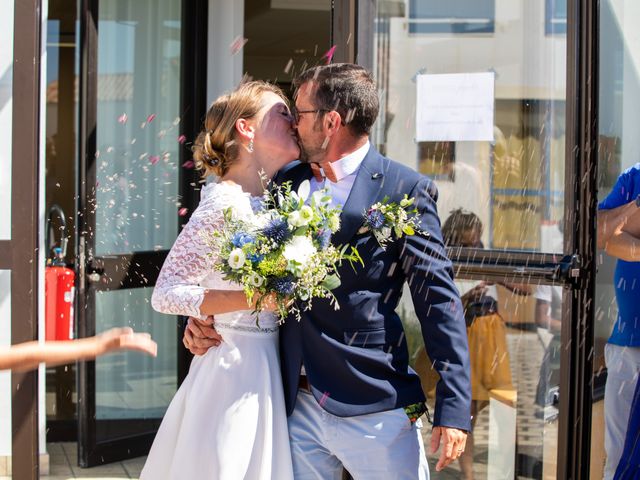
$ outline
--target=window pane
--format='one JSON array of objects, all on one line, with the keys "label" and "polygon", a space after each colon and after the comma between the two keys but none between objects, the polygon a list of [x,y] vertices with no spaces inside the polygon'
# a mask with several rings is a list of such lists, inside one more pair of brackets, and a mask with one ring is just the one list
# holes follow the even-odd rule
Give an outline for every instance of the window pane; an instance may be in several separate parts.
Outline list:
[{"label": "window pane", "polygon": [[[539,252],[561,252],[563,238],[562,227],[564,204],[566,36],[544,34],[544,5],[525,3],[496,10],[495,19],[500,28],[490,37],[470,38],[464,35],[441,35],[417,36],[409,34],[404,11],[379,10],[376,32],[375,74],[380,88],[381,110],[373,137],[377,148],[390,157],[434,178],[439,191],[438,210],[443,221],[456,209],[462,208],[478,215],[483,225],[482,243],[486,248],[523,250]],[[469,74],[495,71],[494,93],[489,100],[493,116],[493,132],[486,141],[462,141],[456,131],[440,145],[416,141],[418,75]],[[448,113],[446,103],[431,111],[436,119]],[[461,119],[470,116],[461,105]],[[432,92],[437,98],[441,92]]]},{"label": "window pane", "polygon": [[[439,472],[434,471],[439,455],[428,455],[432,479],[469,478],[484,479],[510,478],[555,478],[557,462],[558,420],[559,401],[562,394],[559,381],[560,368],[562,301],[562,287],[549,285],[531,286],[528,295],[513,293],[514,285],[487,285],[482,297],[472,300],[471,290],[484,283],[472,280],[456,280],[465,308],[471,361],[473,436],[467,443],[468,456]],[[409,307],[401,310],[413,366],[420,376],[431,412],[434,407],[435,385],[438,379],[425,352],[417,319]],[[423,428],[423,438],[426,446],[430,441],[430,428]]]},{"label": "window pane", "polygon": [[410,23],[409,28],[409,33],[478,33],[494,31],[495,5],[495,0],[479,0],[475,1],[463,0],[451,0],[446,2],[435,0],[411,0],[409,6]]},{"label": "window pane", "polygon": [[98,60],[96,184],[96,255],[103,255],[165,249],[169,249],[177,236],[179,203],[178,194],[178,172],[181,167],[178,163],[180,109],[180,2],[170,0],[125,2],[113,1],[100,2]]},{"label": "window pane", "polygon": [[[592,433],[592,452],[597,452],[597,457],[592,459],[591,479],[602,478],[602,466],[606,460],[605,478],[612,478],[625,442],[625,431],[638,376],[640,361],[640,329],[638,325],[640,289],[640,270],[636,261],[629,262],[620,260],[615,256],[633,260],[625,255],[633,253],[633,245],[624,241],[616,250],[602,249],[598,252],[595,302],[594,409]],[[640,56],[640,45],[637,34],[637,25],[640,20],[640,10],[636,4],[613,0],[605,0],[600,3],[599,27],[600,36],[599,73],[599,147],[598,172],[599,228],[607,226],[613,230],[620,223],[611,215],[617,207],[630,203],[640,194],[640,139],[637,134],[640,112],[637,107],[640,99],[640,78],[638,74],[638,60]],[[635,212],[639,210],[633,206],[621,228],[632,242],[640,237],[640,216]],[[616,424],[626,426],[609,430],[613,433],[608,449],[604,448],[606,426]],[[610,238],[607,243],[615,243],[618,238]]]},{"label": "window pane", "polygon": [[[177,380],[176,370],[177,360],[177,331],[174,317],[157,313],[149,306],[153,288],[141,288],[137,289],[96,293],[96,332],[102,332],[115,327],[130,327],[139,332],[148,332],[158,344],[158,357],[154,358],[135,352],[124,352],[101,357],[96,360],[96,419],[98,441],[108,439],[127,434],[127,419],[157,419],[159,423],[176,390]],[[133,423],[130,433],[140,433],[137,425]]]},{"label": "window pane", "polygon": [[[563,252],[566,78],[566,36],[545,36],[545,3],[536,2],[497,3],[491,17],[497,26],[493,35],[475,36],[449,34],[411,35],[405,12],[382,7],[379,1],[374,71],[380,89],[381,111],[373,136],[374,144],[383,154],[431,177],[439,190],[438,210],[448,245],[503,250],[521,250],[533,252]],[[439,473],[434,469],[437,456],[429,456],[432,478],[555,478],[557,462],[559,382],[563,289],[556,285],[489,284],[476,279],[456,279],[465,306],[471,355],[475,429],[465,457]],[[401,307],[416,369],[432,402],[435,382],[410,300]],[[472,18],[487,14],[474,3],[474,7],[448,12],[450,16]],[[443,86],[435,77],[443,74],[452,75]],[[430,428],[423,429],[425,444],[430,443]],[[479,105],[484,105],[485,116],[477,117]],[[466,95],[471,99],[468,103],[458,101]],[[431,109],[423,116],[427,103]],[[449,3],[439,2],[442,9]]]},{"label": "window pane", "polygon": [[410,5],[410,14],[411,18],[494,18],[495,0],[449,0],[445,2],[437,0],[411,0]]}]

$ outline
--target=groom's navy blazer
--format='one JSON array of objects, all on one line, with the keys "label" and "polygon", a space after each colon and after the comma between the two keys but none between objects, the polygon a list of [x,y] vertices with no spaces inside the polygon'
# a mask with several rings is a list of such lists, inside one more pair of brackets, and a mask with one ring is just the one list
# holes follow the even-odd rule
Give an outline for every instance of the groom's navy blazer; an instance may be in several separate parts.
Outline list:
[{"label": "groom's navy blazer", "polygon": [[[340,268],[341,285],[333,291],[341,308],[336,311],[325,299],[314,299],[312,310],[303,312],[301,322],[290,316],[280,330],[281,364],[288,415],[294,410],[302,363],[305,368],[312,393],[326,411],[338,416],[355,416],[408,406],[425,400],[418,375],[409,367],[408,347],[402,324],[396,311],[405,283],[409,288],[428,354],[441,378],[437,386],[434,424],[470,430],[470,372],[466,328],[460,299],[453,281],[452,264],[446,255],[436,208],[437,189],[428,178],[383,156],[371,147],[360,167],[341,217],[341,227],[331,240],[337,245],[351,244],[357,248],[365,264],[353,267],[346,261]],[[390,202],[399,202],[405,194],[414,197],[423,232],[392,242],[383,250],[371,233],[357,233],[364,222],[363,214],[370,206],[388,196]],[[276,176],[275,182],[292,181],[294,188],[312,175],[309,165],[298,163]]]}]

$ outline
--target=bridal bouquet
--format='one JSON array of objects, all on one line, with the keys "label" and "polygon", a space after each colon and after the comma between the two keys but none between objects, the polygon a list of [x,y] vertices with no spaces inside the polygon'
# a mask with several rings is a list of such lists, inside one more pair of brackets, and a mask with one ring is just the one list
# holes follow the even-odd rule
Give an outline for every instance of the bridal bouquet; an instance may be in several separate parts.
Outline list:
[{"label": "bridal bouquet", "polygon": [[330,207],[331,198],[324,189],[310,194],[310,184],[305,180],[296,191],[292,191],[290,182],[275,186],[264,194],[263,202],[264,208],[248,220],[236,218],[232,207],[225,211],[223,228],[212,235],[211,245],[220,256],[215,268],[222,273],[225,279],[241,285],[251,303],[256,295],[256,312],[260,311],[262,302],[267,295],[275,295],[278,316],[282,322],[288,315],[293,314],[299,321],[301,311],[310,309],[314,298],[328,298],[336,310],[340,306],[331,291],[341,284],[336,267],[346,260],[352,263],[362,261],[356,249],[350,246],[336,247],[330,243],[331,236],[340,228],[340,209]]}]

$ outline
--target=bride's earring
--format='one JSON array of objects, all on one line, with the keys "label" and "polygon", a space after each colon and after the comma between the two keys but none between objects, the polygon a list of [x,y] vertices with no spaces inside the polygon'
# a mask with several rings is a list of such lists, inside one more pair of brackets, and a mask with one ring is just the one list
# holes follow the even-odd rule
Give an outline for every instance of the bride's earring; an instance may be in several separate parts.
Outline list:
[{"label": "bride's earring", "polygon": [[247,149],[249,153],[253,153],[254,149],[254,143],[253,138],[251,138],[248,144]]}]

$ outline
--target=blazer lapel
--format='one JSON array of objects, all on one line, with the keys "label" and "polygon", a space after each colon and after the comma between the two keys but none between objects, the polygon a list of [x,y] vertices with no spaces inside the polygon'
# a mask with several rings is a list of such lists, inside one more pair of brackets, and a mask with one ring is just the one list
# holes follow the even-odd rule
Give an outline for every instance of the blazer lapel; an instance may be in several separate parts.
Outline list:
[{"label": "blazer lapel", "polygon": [[388,167],[388,161],[371,146],[358,171],[356,178],[341,214],[341,227],[332,237],[333,243],[339,245],[346,244],[355,234],[364,221],[364,214],[372,204],[376,202],[384,184],[385,177]]},{"label": "blazer lapel", "polygon": [[296,191],[299,185],[305,180],[310,180],[313,176],[313,172],[308,164],[303,164],[300,162],[295,163],[297,164],[285,168],[277,173],[273,180],[274,184],[281,184],[286,181],[292,181],[292,190]]}]

